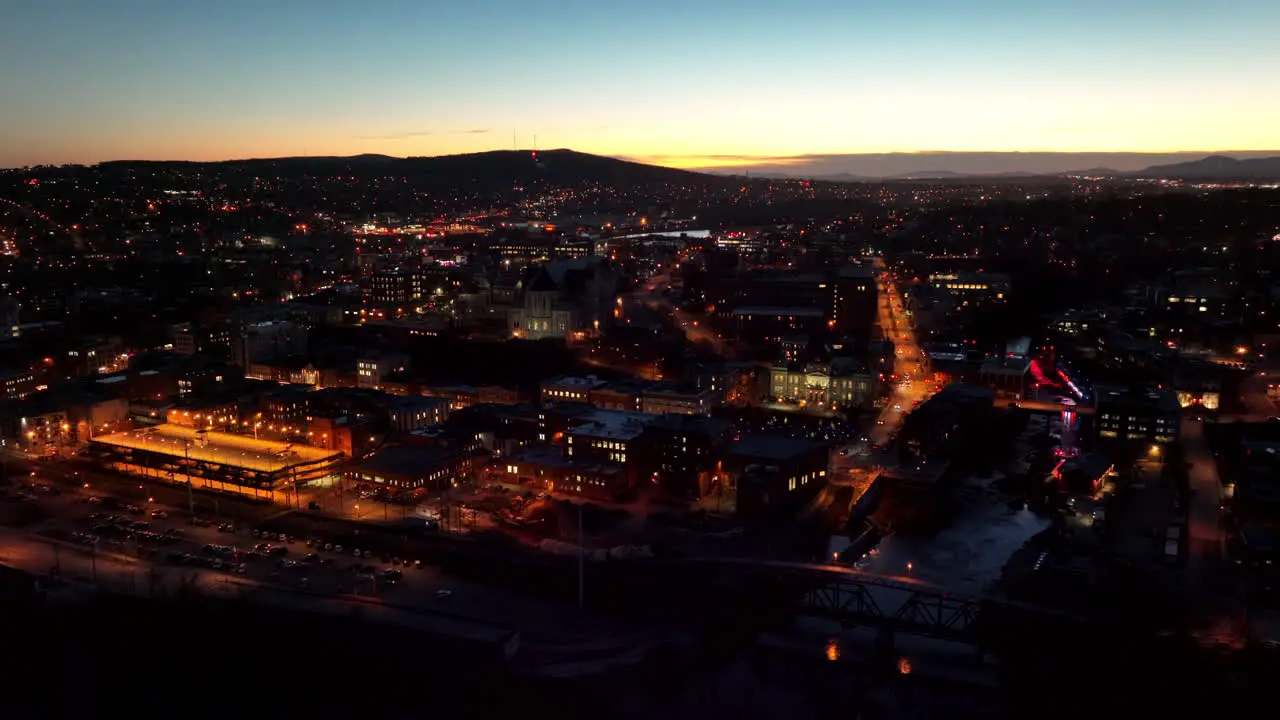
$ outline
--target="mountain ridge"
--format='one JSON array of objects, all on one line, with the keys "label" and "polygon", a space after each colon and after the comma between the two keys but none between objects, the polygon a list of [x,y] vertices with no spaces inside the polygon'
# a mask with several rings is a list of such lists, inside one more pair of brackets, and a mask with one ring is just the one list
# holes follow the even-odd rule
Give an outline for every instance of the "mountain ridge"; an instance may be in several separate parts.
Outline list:
[{"label": "mountain ridge", "polygon": [[100,162],[97,167],[110,171],[149,168],[208,168],[307,175],[331,175],[392,172],[405,175],[469,177],[477,181],[550,179],[626,183],[672,183],[681,181],[714,182],[731,179],[768,180],[803,180],[860,183],[907,181],[1009,180],[1077,176],[1097,176],[1134,179],[1145,178],[1200,180],[1229,179],[1280,179],[1280,157],[1235,158],[1218,153],[1187,161],[1152,165],[1140,170],[1123,171],[1107,168],[1042,172],[1019,170],[972,172],[940,169],[885,174],[790,172],[772,168],[757,172],[745,167],[722,171],[680,169],[628,159],[578,152],[564,148],[542,151],[503,150],[445,155],[397,157],[379,154],[344,156],[294,156],[203,161],[169,160],[120,160]]}]

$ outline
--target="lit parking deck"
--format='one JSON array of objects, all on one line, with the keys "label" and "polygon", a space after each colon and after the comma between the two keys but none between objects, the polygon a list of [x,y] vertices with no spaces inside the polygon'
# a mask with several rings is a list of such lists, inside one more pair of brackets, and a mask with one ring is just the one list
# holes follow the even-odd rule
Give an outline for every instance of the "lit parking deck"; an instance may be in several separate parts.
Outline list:
[{"label": "lit parking deck", "polygon": [[298,466],[309,466],[341,459],[341,453],[304,445],[260,440],[251,437],[211,431],[203,432],[177,425],[165,424],[154,427],[117,433],[93,438],[94,443],[213,464],[272,474]]}]

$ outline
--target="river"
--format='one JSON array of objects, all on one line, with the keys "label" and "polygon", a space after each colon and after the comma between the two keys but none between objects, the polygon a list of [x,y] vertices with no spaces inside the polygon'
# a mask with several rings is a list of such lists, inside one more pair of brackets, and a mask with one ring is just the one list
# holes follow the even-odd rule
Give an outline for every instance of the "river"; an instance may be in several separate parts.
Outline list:
[{"label": "river", "polygon": [[1034,536],[1049,527],[1049,520],[1025,509],[1014,509],[997,487],[999,474],[986,478],[969,477],[954,489],[958,510],[951,525],[933,535],[892,535],[881,541],[880,545],[856,566],[875,573],[887,575],[908,575],[957,593],[980,594],[1000,578],[1003,568],[1016,551]]}]

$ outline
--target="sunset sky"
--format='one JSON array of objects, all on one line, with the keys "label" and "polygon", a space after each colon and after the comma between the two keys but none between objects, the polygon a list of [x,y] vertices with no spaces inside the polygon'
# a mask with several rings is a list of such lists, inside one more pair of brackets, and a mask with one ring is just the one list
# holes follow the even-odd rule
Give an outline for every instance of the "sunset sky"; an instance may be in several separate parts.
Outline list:
[{"label": "sunset sky", "polygon": [[797,155],[932,151],[1195,151],[1280,149],[1280,3],[1275,0],[793,0],[114,0],[0,0],[0,166],[129,158],[196,160],[295,155],[433,155],[514,147],[559,147],[688,167],[782,164]]}]

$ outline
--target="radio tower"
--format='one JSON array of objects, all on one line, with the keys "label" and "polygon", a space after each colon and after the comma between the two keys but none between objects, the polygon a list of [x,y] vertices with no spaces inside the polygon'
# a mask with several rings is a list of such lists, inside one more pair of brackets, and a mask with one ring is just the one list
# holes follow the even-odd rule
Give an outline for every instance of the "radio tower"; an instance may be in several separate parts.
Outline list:
[{"label": "radio tower", "polygon": [[535,133],[533,136],[533,143],[532,158],[535,162],[537,159],[537,136]]}]

